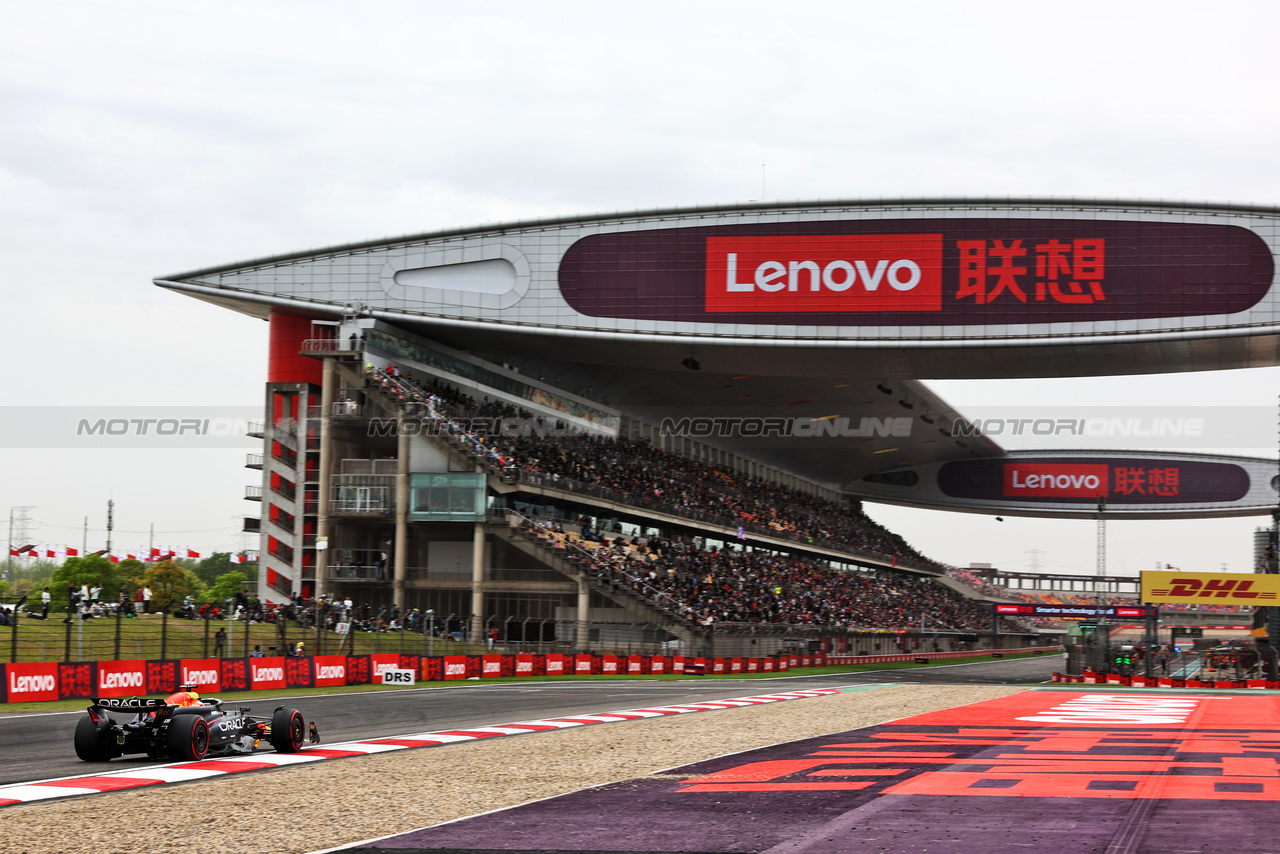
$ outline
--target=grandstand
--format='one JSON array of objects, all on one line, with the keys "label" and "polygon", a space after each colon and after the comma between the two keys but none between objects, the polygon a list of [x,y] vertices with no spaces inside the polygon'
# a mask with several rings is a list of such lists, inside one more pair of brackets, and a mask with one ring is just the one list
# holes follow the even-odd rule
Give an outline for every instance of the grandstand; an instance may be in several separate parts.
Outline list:
[{"label": "grandstand", "polygon": [[[448,623],[460,617],[474,633],[534,620],[551,623],[581,647],[578,624],[610,622],[615,639],[626,621],[657,628],[690,650],[705,650],[708,636],[769,631],[773,646],[788,643],[787,627],[816,638],[815,627],[848,636],[911,632],[915,647],[924,635],[939,652],[962,648],[993,628],[990,609],[934,581],[943,569],[862,513],[859,507],[773,480],[661,450],[641,441],[570,429],[561,419],[549,419],[547,435],[504,435],[494,422],[527,423],[536,418],[531,410],[492,399],[476,399],[441,377],[426,378],[417,364],[367,361],[367,353],[338,336],[331,349],[312,338],[308,352],[333,361],[343,386],[330,417],[331,439],[344,456],[334,483],[328,548],[322,550],[317,587],[302,592],[439,614]],[[456,516],[458,507],[475,514],[472,547],[484,537],[483,605],[476,604],[473,568],[438,556],[457,552],[460,541],[444,541],[462,524],[453,519],[425,522],[407,530],[406,561],[401,599],[379,544],[394,541],[395,475],[377,473],[399,464],[385,446],[409,437],[442,456],[440,468],[481,478],[480,486],[409,486],[410,514]],[[290,592],[280,573],[266,579],[280,593]],[[1026,630],[1005,620],[1009,643]],[[266,553],[277,556],[277,543],[269,542]]]},{"label": "grandstand", "polygon": [[998,592],[968,585],[861,512],[863,499],[1003,515],[1092,516],[1103,492],[1111,517],[1193,517],[1269,512],[1273,461],[1135,451],[1010,453],[913,377],[1048,376],[1222,368],[1268,363],[1280,349],[1280,329],[1271,329],[1275,209],[1136,202],[969,200],[758,204],[534,221],[355,244],[163,277],[156,284],[270,322],[265,420],[251,431],[265,446],[247,462],[263,479],[245,493],[264,510],[245,527],[261,534],[259,595],[271,601],[341,595],[362,604],[437,615],[479,640],[491,626],[550,620],[564,643],[591,644],[592,624],[636,624],[685,645],[733,631],[833,640],[893,633],[942,649],[1030,629],[1024,624],[995,624],[986,605]]}]

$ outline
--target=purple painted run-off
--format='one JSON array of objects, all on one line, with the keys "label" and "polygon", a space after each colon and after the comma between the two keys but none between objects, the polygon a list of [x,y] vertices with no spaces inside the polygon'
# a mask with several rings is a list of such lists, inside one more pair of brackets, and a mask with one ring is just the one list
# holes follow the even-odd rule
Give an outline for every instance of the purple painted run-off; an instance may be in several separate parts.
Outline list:
[{"label": "purple painted run-off", "polygon": [[1127,724],[1078,726],[1027,713],[1051,707],[1085,714],[1093,701],[1063,692],[1029,691],[1011,697],[887,725],[803,740],[704,762],[370,843],[366,850],[451,852],[606,852],[828,854],[872,852],[891,854],[1163,854],[1170,852],[1272,854],[1280,849],[1270,828],[1280,827],[1280,792],[1272,780],[1280,775],[1274,729],[1280,728],[1274,695],[1230,699],[1261,726],[1225,725],[1218,699],[1197,697],[1181,723],[1151,726]]}]

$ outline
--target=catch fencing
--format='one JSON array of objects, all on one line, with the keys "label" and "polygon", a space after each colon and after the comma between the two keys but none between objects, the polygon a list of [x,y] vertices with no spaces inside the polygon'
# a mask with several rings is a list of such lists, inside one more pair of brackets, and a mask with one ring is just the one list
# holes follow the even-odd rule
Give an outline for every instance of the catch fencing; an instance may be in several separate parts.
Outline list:
[{"label": "catch fencing", "polygon": [[349,614],[333,607],[281,608],[264,621],[176,617],[172,614],[76,613],[42,619],[23,610],[0,629],[0,661],[19,662],[249,658],[255,653],[275,657],[296,652],[300,643],[306,655],[353,655],[386,654],[431,656],[490,652],[548,654],[677,655],[709,658],[758,657],[801,652],[824,652],[848,656],[899,655],[1009,649],[1048,645],[1033,635],[906,629],[893,631],[855,627],[729,623],[699,626],[678,636],[656,623],[498,617],[463,614],[417,614],[405,624],[357,609]]}]

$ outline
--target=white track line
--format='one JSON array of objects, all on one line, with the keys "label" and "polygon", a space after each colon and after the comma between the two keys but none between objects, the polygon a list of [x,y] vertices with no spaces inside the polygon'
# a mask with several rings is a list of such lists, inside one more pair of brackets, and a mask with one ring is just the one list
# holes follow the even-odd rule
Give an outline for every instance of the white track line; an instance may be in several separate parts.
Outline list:
[{"label": "white track line", "polygon": [[0,806],[124,790],[304,763],[496,737],[506,737],[579,726],[718,710],[840,693],[836,687],[667,706],[653,706],[602,714],[575,715],[506,724],[428,732],[307,748],[293,754],[268,752],[162,765],[124,771],[109,771],[110,764],[103,764],[100,772],[56,780],[0,786]]}]

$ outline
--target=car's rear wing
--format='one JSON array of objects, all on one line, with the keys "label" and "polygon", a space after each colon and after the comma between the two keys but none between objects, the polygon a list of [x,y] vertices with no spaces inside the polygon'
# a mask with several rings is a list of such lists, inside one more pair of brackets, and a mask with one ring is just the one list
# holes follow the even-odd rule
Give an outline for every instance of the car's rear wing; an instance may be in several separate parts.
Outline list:
[{"label": "car's rear wing", "polygon": [[159,708],[163,708],[168,705],[165,700],[156,698],[143,698],[132,697],[128,698],[90,698],[94,705],[112,709],[147,711],[153,711]]}]

